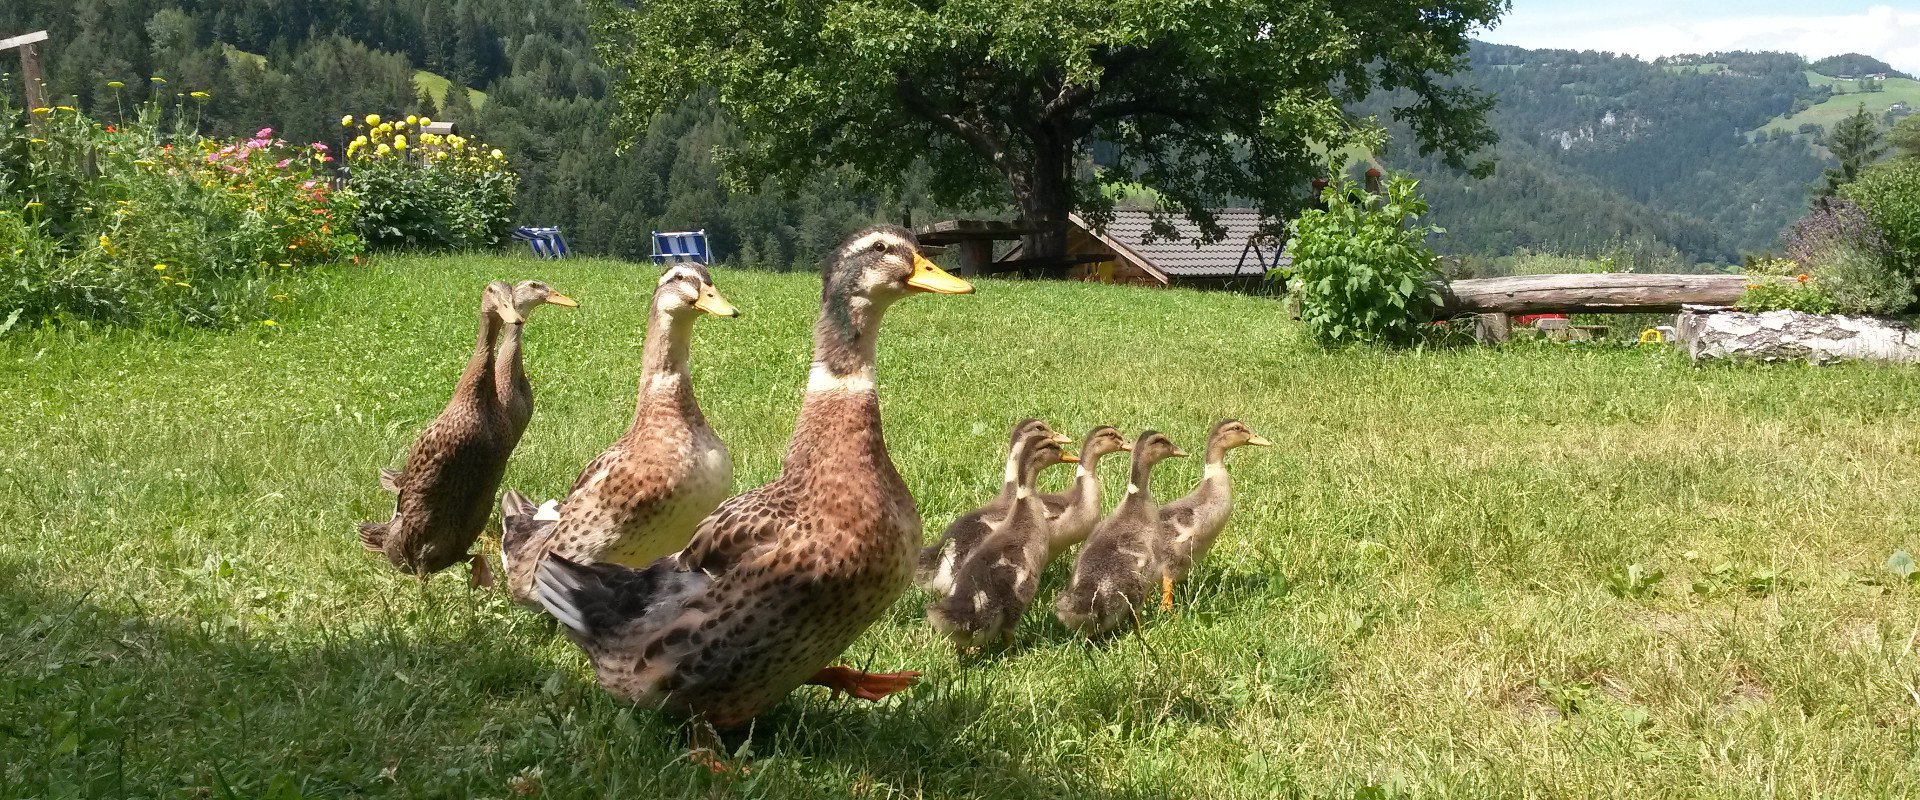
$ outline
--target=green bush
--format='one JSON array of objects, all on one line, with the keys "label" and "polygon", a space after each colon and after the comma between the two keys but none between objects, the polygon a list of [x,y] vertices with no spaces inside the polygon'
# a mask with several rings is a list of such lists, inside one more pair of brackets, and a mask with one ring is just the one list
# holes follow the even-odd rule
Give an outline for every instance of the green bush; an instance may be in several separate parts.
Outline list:
[{"label": "green bush", "polygon": [[312,265],[336,262],[359,254],[359,240],[350,232],[356,207],[351,196],[335,195],[315,172],[329,157],[323,144],[292,148],[265,129],[249,139],[223,142],[194,136],[189,124],[205,94],[199,92],[169,110],[150,102],[116,126],[95,121],[66,106],[31,110],[32,125],[0,103],[0,249],[0,318],[33,325],[69,318],[129,325],[180,324],[223,326],[270,319],[289,298],[282,289],[296,271]]},{"label": "green bush", "polygon": [[342,125],[364,130],[347,148],[351,185],[362,202],[358,228],[367,242],[377,248],[428,251],[477,249],[498,245],[511,230],[518,179],[508,166],[503,153],[465,137],[423,132],[429,121],[414,117],[385,121],[375,114],[362,119],[342,118]]},{"label": "green bush", "polygon": [[1302,319],[1311,335],[1324,346],[1355,342],[1401,344],[1414,340],[1441,300],[1436,283],[1437,259],[1424,240],[1441,229],[1417,223],[1429,207],[1416,193],[1416,182],[1396,177],[1387,183],[1384,198],[1365,195],[1350,181],[1342,180],[1329,185],[1323,193],[1326,210],[1309,210],[1293,223],[1291,274],[1299,281]]},{"label": "green bush", "polygon": [[1920,159],[1894,159],[1864,170],[1858,180],[1841,188],[1840,194],[1862,206],[1891,250],[1895,268],[1910,280],[1920,279]]},{"label": "green bush", "polygon": [[1740,309],[1752,311],[1792,310],[1818,314],[1833,313],[1840,310],[1824,282],[1805,272],[1797,262],[1786,259],[1763,258],[1750,261],[1745,271],[1751,279],[1739,303]]}]

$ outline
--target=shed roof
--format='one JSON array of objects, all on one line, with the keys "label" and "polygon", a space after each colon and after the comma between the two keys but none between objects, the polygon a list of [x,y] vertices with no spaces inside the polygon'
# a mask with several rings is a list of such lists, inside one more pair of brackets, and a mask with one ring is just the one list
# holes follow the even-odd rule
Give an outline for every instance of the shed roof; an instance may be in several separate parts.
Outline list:
[{"label": "shed roof", "polygon": [[[1198,243],[1199,227],[1182,216],[1171,220],[1181,238],[1175,240],[1159,239],[1149,243],[1145,241],[1152,226],[1152,216],[1147,211],[1117,210],[1100,237],[1109,246],[1121,249],[1171,278],[1208,279],[1261,276],[1271,266],[1285,266],[1291,262],[1291,255],[1273,253],[1273,245],[1269,240],[1254,248],[1249,242],[1260,230],[1263,219],[1255,209],[1234,208],[1215,211],[1216,219],[1226,234],[1221,241],[1210,243]],[[1075,214],[1073,222],[1084,229],[1092,230],[1084,219]]]}]

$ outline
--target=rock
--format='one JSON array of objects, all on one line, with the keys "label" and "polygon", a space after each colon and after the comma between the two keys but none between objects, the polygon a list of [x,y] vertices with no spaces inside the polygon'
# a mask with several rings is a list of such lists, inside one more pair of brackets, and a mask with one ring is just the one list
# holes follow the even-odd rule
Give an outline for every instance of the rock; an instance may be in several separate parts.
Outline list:
[{"label": "rock", "polygon": [[1755,313],[1689,307],[1680,315],[1677,327],[1679,343],[1694,361],[1731,360],[1768,362],[1795,361],[1824,364],[1848,360],[1895,364],[1920,362],[1920,333],[1905,323],[1881,318],[1814,314],[1784,310]]}]

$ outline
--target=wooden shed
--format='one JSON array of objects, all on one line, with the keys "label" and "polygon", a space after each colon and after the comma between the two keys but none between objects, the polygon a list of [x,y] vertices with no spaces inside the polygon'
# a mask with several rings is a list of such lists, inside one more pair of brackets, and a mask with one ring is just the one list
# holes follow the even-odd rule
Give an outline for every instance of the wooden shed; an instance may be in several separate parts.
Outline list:
[{"label": "wooden shed", "polygon": [[[1118,209],[1104,230],[1095,230],[1083,217],[1072,214],[1068,240],[1068,256],[1085,262],[1070,267],[1063,277],[1079,280],[1142,285],[1242,289],[1258,286],[1270,270],[1292,262],[1277,239],[1264,233],[1266,220],[1254,209],[1225,209],[1214,212],[1226,235],[1220,242],[1199,243],[1199,228],[1181,216],[1172,220],[1178,239],[1151,237],[1152,216],[1144,211]],[[1019,259],[1021,249],[1016,246],[1002,261]]]}]

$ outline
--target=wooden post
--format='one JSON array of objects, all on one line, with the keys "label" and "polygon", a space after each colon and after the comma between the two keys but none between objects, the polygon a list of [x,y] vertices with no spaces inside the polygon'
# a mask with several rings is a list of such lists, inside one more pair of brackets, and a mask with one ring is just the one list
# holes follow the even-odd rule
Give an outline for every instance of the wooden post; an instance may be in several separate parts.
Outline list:
[{"label": "wooden post", "polygon": [[21,54],[22,70],[28,111],[49,106],[44,94],[44,85],[39,56],[38,42],[46,41],[49,37],[48,31],[44,30],[0,40],[0,51],[18,48]]},{"label": "wooden post", "polygon": [[1483,344],[1492,345],[1503,344],[1511,338],[1512,328],[1510,317],[1506,313],[1496,312],[1479,313],[1476,321],[1475,338]]},{"label": "wooden post", "polygon": [[969,239],[958,242],[960,254],[959,275],[963,277],[972,277],[982,275],[993,260],[993,240],[983,239]]}]

